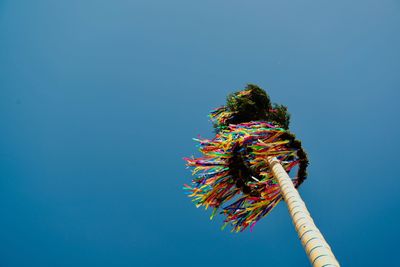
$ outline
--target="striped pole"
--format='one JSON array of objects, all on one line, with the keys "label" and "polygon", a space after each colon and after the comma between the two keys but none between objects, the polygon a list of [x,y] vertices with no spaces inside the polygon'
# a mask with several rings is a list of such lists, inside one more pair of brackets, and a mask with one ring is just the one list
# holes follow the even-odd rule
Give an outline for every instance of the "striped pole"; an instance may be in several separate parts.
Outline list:
[{"label": "striped pole", "polygon": [[296,230],[309,259],[313,267],[339,267],[339,264],[332,252],[330,247],[316,226],[298,192],[294,186],[292,181],[276,157],[268,157],[267,162],[271,169],[274,176],[277,180],[280,186],[281,192],[283,197],[286,202]]}]

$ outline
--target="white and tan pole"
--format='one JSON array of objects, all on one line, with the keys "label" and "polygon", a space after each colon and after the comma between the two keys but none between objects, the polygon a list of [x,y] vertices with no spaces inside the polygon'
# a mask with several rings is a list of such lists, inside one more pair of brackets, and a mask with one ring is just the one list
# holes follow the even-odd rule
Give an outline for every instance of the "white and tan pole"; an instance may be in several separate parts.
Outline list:
[{"label": "white and tan pole", "polygon": [[287,204],[291,216],[299,237],[313,267],[339,267],[339,264],[332,252],[330,247],[316,226],[298,192],[294,186],[292,181],[276,157],[268,157],[267,162],[271,169],[274,176],[277,180],[279,184],[283,198]]}]

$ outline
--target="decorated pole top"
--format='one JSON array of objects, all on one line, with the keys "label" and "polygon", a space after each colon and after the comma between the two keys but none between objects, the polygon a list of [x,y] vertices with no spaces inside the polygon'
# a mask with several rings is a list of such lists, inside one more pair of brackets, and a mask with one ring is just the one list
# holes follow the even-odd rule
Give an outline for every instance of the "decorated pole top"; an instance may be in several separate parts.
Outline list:
[{"label": "decorated pole top", "polygon": [[211,219],[218,211],[226,216],[224,226],[231,225],[233,231],[242,231],[248,227],[252,229],[259,220],[267,215],[279,202],[282,198],[281,190],[266,161],[267,157],[276,157],[281,163],[284,170],[288,173],[297,166],[297,174],[290,179],[297,188],[307,176],[306,171],[308,160],[299,140],[289,130],[290,117],[286,106],[271,103],[268,94],[258,86],[250,84],[243,90],[228,95],[226,105],[213,110],[210,115],[217,135],[212,139],[194,139],[199,142],[198,147],[203,156],[198,158],[186,158],[187,166],[192,167],[192,173],[194,177],[191,184],[186,184],[184,188],[197,207],[213,208]]}]

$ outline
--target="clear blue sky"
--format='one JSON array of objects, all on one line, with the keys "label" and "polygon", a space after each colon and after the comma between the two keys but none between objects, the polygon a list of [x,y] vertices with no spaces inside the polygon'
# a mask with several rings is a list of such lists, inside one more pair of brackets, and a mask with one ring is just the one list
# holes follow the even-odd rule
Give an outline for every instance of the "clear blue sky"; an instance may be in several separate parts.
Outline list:
[{"label": "clear blue sky", "polygon": [[258,223],[253,232],[238,234],[220,230],[221,218],[210,221],[208,212],[195,208],[181,190],[181,185],[192,179],[181,158],[196,153],[192,136],[212,137],[212,128],[207,116],[209,110],[224,103],[227,93],[243,88],[248,83],[255,83],[267,90],[274,101],[288,105],[292,116],[292,129],[303,142],[311,161],[309,176],[300,191],[314,218],[343,266],[397,266],[400,211],[398,159],[400,128],[399,124],[400,70],[400,5],[398,1],[265,1],[210,1],[139,1],[125,0],[103,1],[1,0],[0,9],[0,266],[136,266],[309,266],[283,202],[270,215]]}]

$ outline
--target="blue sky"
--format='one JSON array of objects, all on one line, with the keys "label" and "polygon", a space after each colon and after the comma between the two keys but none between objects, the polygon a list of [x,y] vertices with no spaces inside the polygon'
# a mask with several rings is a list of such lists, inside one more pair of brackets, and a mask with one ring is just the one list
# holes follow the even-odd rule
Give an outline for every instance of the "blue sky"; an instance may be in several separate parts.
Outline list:
[{"label": "blue sky", "polygon": [[192,136],[212,137],[212,127],[207,117],[209,110],[224,103],[227,93],[243,88],[248,83],[255,83],[267,90],[273,101],[287,105],[292,115],[291,129],[302,140],[310,158],[309,178],[299,190],[312,215],[343,266],[396,266],[399,235],[397,224],[400,218],[397,161],[399,147],[400,47],[400,5],[398,1],[181,1],[130,1],[126,0],[102,1],[1,0],[0,5],[0,236],[0,266],[257,266],[309,266],[308,261],[294,230],[284,202],[250,232],[235,234],[220,230],[222,217],[210,222],[208,212],[195,208],[180,187],[192,179],[181,158],[197,153]]}]

